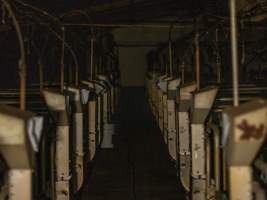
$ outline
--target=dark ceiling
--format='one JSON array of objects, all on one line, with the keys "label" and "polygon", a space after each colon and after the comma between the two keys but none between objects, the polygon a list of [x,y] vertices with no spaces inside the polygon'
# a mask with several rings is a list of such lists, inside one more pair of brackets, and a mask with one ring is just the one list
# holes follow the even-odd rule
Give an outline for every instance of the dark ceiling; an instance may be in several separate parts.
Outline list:
[{"label": "dark ceiling", "polygon": [[189,18],[193,18],[199,15],[225,15],[227,10],[227,1],[223,0],[44,0],[27,0],[27,2],[56,14],[60,14],[72,10],[82,9],[86,10],[90,12],[93,20],[97,22],[126,22],[133,23],[143,21],[154,21],[161,20],[167,18],[175,18],[175,20],[180,20],[182,21]]}]

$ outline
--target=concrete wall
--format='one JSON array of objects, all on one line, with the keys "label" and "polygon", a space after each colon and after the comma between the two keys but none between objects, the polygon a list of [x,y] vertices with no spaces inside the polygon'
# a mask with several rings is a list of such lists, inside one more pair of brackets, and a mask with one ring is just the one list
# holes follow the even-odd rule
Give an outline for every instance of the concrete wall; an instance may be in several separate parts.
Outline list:
[{"label": "concrete wall", "polygon": [[[132,86],[143,86],[145,77],[146,67],[146,55],[151,49],[155,48],[156,44],[163,42],[167,42],[169,38],[169,27],[163,28],[143,28],[134,28],[122,28],[114,30],[113,32],[115,40],[119,46],[120,45],[119,49],[120,57],[120,63],[122,78],[122,82],[123,86],[127,87]],[[184,33],[176,29],[173,33],[174,39],[179,34]]]},{"label": "concrete wall", "polygon": [[120,57],[119,55],[120,61],[121,74],[122,82],[123,86],[127,87],[132,86],[143,86],[144,84],[145,75],[146,69],[146,54],[152,49],[148,47],[129,48],[131,47],[120,47],[119,49]]}]

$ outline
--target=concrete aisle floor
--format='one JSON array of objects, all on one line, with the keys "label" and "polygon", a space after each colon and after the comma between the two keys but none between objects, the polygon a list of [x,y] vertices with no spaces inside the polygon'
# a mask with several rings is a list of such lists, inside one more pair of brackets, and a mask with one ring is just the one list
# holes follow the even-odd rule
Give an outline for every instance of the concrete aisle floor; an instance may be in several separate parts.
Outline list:
[{"label": "concrete aisle floor", "polygon": [[175,169],[173,164],[169,159],[166,147],[164,145],[159,130],[152,121],[144,100],[144,93],[142,89],[131,88],[125,91],[122,99],[123,105],[120,114],[119,127],[114,138],[115,149],[111,150],[101,150],[96,157],[93,169],[92,176],[82,191],[80,200],[167,200],[181,200],[185,199],[182,191],[177,182]]}]

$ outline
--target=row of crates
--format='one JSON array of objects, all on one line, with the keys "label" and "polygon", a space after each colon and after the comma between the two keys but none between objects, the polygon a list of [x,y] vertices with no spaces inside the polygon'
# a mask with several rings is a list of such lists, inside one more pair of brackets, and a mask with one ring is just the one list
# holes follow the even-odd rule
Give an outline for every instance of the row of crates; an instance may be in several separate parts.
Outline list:
[{"label": "row of crates", "polygon": [[[37,113],[20,110],[14,106],[0,104],[0,130],[1,176],[0,199],[25,200],[42,199],[65,200],[74,199],[79,193],[86,180],[90,182],[90,176],[92,168],[87,166],[92,164],[99,148],[113,148],[112,138],[115,128],[114,118],[120,94],[119,79],[115,73],[107,76],[103,75],[99,75],[93,80],[82,80],[79,86],[65,86],[63,93],[54,88],[43,89],[41,96],[35,98],[36,94],[30,95],[33,103],[37,98],[39,102],[37,108],[42,111]],[[5,92],[4,96],[9,96]],[[18,95],[13,92],[13,96]]]},{"label": "row of crates", "polygon": [[266,175],[266,166],[265,162],[261,157],[267,130],[267,102],[264,97],[260,98],[258,94],[263,95],[267,87],[257,87],[253,85],[240,85],[240,95],[242,100],[240,105],[236,107],[231,106],[232,98],[228,97],[232,94],[232,89],[225,86],[210,86],[198,89],[197,84],[193,82],[182,84],[180,78],[163,75],[155,71],[151,71],[147,73],[146,84],[148,101],[156,123],[157,123],[169,153],[170,159],[172,160],[177,171],[178,180],[181,184],[189,199],[196,200],[219,199],[244,200],[261,199],[265,199],[265,189],[261,186],[262,182],[255,174]]}]

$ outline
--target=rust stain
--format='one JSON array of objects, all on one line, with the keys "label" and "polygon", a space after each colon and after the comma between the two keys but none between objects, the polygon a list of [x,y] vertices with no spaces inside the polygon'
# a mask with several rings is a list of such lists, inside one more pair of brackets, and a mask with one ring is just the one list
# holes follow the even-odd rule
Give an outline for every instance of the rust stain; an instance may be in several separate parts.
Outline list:
[{"label": "rust stain", "polygon": [[259,125],[259,127],[254,126],[256,125],[251,125],[246,121],[248,120],[243,120],[237,127],[243,132],[240,138],[240,140],[249,140],[253,138],[254,139],[261,139],[263,137],[264,131],[264,125],[262,124]]}]

